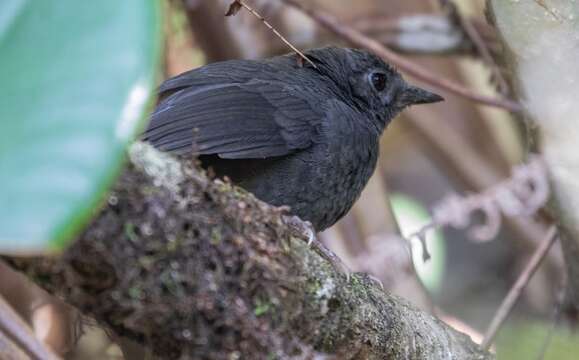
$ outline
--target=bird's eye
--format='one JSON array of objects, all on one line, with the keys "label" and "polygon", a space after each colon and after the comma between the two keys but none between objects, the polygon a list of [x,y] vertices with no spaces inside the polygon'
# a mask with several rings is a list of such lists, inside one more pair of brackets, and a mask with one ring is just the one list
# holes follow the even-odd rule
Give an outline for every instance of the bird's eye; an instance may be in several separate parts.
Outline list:
[{"label": "bird's eye", "polygon": [[376,91],[380,92],[384,90],[386,86],[386,75],[383,73],[377,72],[373,72],[375,73],[370,74],[369,78],[372,85],[375,89]]}]

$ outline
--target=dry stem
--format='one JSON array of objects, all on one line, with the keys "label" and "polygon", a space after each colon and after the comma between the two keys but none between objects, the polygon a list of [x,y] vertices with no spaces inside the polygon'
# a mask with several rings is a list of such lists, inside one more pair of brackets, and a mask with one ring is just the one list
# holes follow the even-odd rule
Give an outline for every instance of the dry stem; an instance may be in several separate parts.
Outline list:
[{"label": "dry stem", "polygon": [[552,226],[549,230],[543,241],[536,250],[529,262],[501,304],[491,322],[485,334],[484,340],[481,345],[484,349],[489,349],[492,342],[505,320],[511,312],[523,291],[545,257],[557,238],[557,231],[556,226]]}]

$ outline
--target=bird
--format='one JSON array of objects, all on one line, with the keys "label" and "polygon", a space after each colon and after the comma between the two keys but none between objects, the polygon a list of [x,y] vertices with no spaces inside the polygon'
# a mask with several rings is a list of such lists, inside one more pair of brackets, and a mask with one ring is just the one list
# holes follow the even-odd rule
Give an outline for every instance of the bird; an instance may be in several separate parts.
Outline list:
[{"label": "bird", "polygon": [[365,50],[330,46],[306,51],[305,55],[313,64],[302,60],[298,54],[288,54],[260,60],[234,60],[212,63],[183,73],[165,81],[158,89],[159,100],[142,138],[158,149],[179,156],[196,154],[204,167],[212,169],[217,176],[228,177],[235,184],[254,194],[259,199],[276,206],[288,206],[291,215],[305,221],[316,233],[332,226],[350,210],[375,170],[379,152],[379,140],[384,130],[396,115],[411,105],[440,102],[444,99],[439,95],[407,83],[396,69],[377,56]]}]

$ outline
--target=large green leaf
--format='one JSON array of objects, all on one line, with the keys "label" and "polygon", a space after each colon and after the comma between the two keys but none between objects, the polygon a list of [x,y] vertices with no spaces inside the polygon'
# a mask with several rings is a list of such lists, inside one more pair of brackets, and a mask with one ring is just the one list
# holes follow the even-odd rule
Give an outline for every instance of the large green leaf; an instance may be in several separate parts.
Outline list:
[{"label": "large green leaf", "polygon": [[158,0],[106,0],[90,1],[68,0],[1,0],[0,8],[0,252],[21,253],[41,252],[59,249],[76,234],[90,217],[121,165],[126,147],[139,129],[154,81],[160,42],[160,17]]}]

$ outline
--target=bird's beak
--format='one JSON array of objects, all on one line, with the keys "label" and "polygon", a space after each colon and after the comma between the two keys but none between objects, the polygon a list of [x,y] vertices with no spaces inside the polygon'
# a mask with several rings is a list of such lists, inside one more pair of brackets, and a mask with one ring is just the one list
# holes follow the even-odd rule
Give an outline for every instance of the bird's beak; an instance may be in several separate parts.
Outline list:
[{"label": "bird's beak", "polygon": [[399,107],[406,107],[411,105],[431,103],[439,102],[445,100],[441,96],[418,87],[411,85],[407,85],[399,96],[397,100]]}]

